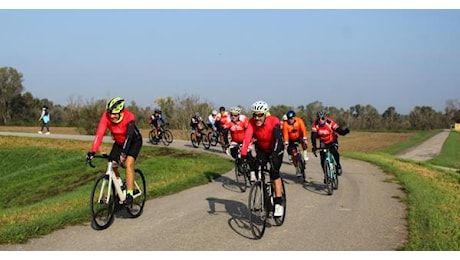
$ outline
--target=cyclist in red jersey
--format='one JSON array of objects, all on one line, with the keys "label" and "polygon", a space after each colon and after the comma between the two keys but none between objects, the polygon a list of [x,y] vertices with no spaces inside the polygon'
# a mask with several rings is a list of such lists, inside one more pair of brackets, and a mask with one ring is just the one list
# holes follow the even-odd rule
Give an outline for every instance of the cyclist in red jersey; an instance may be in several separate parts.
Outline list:
[{"label": "cyclist in red jersey", "polygon": [[228,148],[229,146],[228,133],[228,129],[224,127],[226,123],[228,123],[230,120],[230,114],[227,112],[225,107],[221,106],[219,109],[219,113],[217,115],[215,120],[215,124],[217,129],[217,131],[222,133],[224,138],[224,142],[225,148]]},{"label": "cyclist in red jersey", "polygon": [[87,154],[87,160],[92,159],[102,143],[106,130],[109,129],[114,141],[109,157],[114,163],[113,169],[116,175],[120,177],[117,161],[119,161],[125,165],[126,171],[126,180],[127,196],[124,204],[131,205],[133,202],[133,194],[135,171],[135,162],[138,156],[142,146],[142,136],[139,130],[135,124],[135,115],[125,108],[125,100],[119,97],[111,99],[107,104],[106,109],[102,115],[96,133],[91,149]]},{"label": "cyclist in red jersey", "polygon": [[241,114],[241,108],[237,106],[231,108],[230,111],[231,120],[225,123],[223,128],[229,129],[230,134],[232,141],[229,147],[230,154],[235,160],[238,156],[239,147],[243,142],[245,136],[245,132],[249,124],[249,120],[246,116]]},{"label": "cyclist in red jersey", "polygon": [[[324,147],[329,146],[330,150],[334,157],[337,163],[338,170],[338,175],[342,175],[342,168],[340,162],[340,155],[338,151],[337,134],[344,136],[351,131],[347,128],[343,129],[335,122],[330,118],[328,118],[325,111],[317,111],[317,117],[312,126],[311,133],[312,151],[316,157],[316,152],[317,146],[316,139],[320,139],[320,147]],[[323,167],[325,156],[324,152],[320,152],[321,166]]]},{"label": "cyclist in red jersey", "polygon": [[[275,206],[274,216],[278,217],[284,215],[284,209],[282,205],[282,185],[280,175],[280,168],[283,162],[284,148],[284,144],[282,132],[280,128],[280,121],[277,117],[269,115],[269,107],[267,103],[263,101],[258,101],[252,104],[251,109],[253,113],[253,117],[249,121],[248,127],[245,133],[245,137],[243,141],[243,145],[240,153],[242,157],[247,156],[248,148],[254,137],[256,140],[256,157],[265,161],[271,161],[272,166],[270,173],[270,179],[274,182],[275,196],[274,200]],[[255,170],[255,165],[250,163],[251,167],[251,170]]]}]

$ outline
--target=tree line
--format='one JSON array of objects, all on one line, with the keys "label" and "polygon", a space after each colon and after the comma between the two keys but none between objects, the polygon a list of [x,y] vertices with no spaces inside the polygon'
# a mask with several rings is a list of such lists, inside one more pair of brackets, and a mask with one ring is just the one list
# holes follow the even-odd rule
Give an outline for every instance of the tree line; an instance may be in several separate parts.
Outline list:
[{"label": "tree line", "polygon": [[[56,104],[51,100],[44,98],[36,98],[30,92],[26,92],[22,84],[23,80],[23,74],[11,67],[0,67],[0,125],[21,126],[36,126],[41,109],[45,105],[49,107],[53,126],[77,127],[82,134],[94,134],[101,115],[105,108],[107,100],[103,99],[84,100],[71,98],[67,105]],[[288,110],[294,110],[310,126],[313,122],[317,111],[324,110],[341,125],[356,130],[381,131],[427,130],[436,129],[451,128],[454,123],[460,123],[460,102],[456,100],[447,100],[444,112],[435,111],[431,106],[417,106],[407,115],[399,114],[393,106],[389,107],[381,115],[373,105],[356,105],[346,109],[323,105],[321,101],[315,101],[308,104],[295,107],[283,105],[275,105],[270,108],[271,114],[281,118]],[[205,120],[212,110],[218,108],[215,104],[201,101],[200,96],[184,94],[183,96],[169,97],[163,97],[153,100],[155,107],[140,107],[133,101],[126,105],[137,117],[137,123],[140,128],[149,128],[148,119],[155,109],[161,109],[173,129],[184,130],[189,129],[189,119],[195,112],[199,112]],[[241,106],[244,114],[249,115],[249,111],[244,111],[245,106]]]}]

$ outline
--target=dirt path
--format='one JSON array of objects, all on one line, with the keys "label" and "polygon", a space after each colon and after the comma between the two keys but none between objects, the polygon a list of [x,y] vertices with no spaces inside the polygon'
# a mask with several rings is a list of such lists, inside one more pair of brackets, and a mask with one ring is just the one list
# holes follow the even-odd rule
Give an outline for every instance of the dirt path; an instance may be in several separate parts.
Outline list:
[{"label": "dirt path", "polygon": [[413,160],[418,161],[424,161],[429,160],[439,155],[441,151],[443,145],[445,141],[449,135],[450,131],[446,129],[440,133],[427,140],[419,145],[409,149],[398,155],[401,158]]}]

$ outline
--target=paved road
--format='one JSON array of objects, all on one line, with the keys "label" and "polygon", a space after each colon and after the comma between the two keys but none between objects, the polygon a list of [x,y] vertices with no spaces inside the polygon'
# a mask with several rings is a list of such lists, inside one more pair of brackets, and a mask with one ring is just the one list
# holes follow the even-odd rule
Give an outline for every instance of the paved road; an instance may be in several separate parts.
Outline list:
[{"label": "paved road", "polygon": [[[368,163],[342,158],[344,173],[340,180],[340,186],[333,196],[328,196],[322,183],[322,175],[318,159],[311,155],[307,166],[309,184],[301,184],[295,176],[292,164],[284,163],[281,169],[285,182],[287,196],[286,221],[282,227],[268,227],[262,240],[254,240],[248,228],[247,213],[247,200],[248,192],[242,193],[233,183],[233,172],[228,173],[208,184],[197,187],[172,195],[150,200],[146,204],[143,215],[136,219],[125,218],[121,215],[116,218],[112,226],[106,230],[95,231],[87,224],[68,227],[41,238],[31,240],[25,244],[9,245],[0,245],[0,250],[47,250],[51,251],[72,250],[159,250],[163,251],[176,250],[206,251],[215,250],[245,251],[250,250],[306,250],[310,251],[325,250],[380,251],[395,250],[406,241],[407,234],[405,217],[407,212],[405,206],[393,197],[404,196],[397,185],[385,182],[386,175],[376,167]],[[92,136],[76,136],[56,135],[44,136],[33,134],[44,138],[73,138],[83,140],[91,140]],[[171,146],[182,149],[205,150],[191,148],[188,141],[175,140]],[[209,150],[226,157],[218,148]],[[13,135],[1,131],[0,135]],[[28,136],[30,134],[14,134]]]}]

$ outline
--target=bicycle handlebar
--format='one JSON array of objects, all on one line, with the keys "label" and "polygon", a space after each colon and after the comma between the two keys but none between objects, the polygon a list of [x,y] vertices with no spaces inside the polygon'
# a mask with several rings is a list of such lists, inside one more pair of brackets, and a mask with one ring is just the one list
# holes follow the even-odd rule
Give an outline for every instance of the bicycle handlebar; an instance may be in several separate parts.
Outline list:
[{"label": "bicycle handlebar", "polygon": [[94,158],[90,159],[87,159],[86,163],[90,165],[93,168],[97,167],[91,162],[93,161],[91,160],[95,158],[99,158],[108,159],[109,157],[109,155],[105,153],[101,153],[103,154],[96,154],[92,157]]}]

